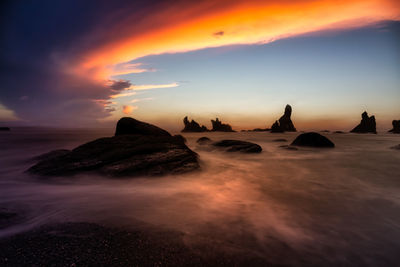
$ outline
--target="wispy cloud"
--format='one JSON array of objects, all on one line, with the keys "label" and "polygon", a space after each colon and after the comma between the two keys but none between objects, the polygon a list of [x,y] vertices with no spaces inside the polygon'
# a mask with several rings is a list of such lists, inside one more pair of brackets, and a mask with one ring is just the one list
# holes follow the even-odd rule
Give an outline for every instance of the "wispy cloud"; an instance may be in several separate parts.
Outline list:
[{"label": "wispy cloud", "polygon": [[140,85],[133,85],[126,89],[127,90],[148,90],[152,89],[169,88],[177,87],[180,85],[176,82],[167,84],[162,84],[154,85],[156,84]]},{"label": "wispy cloud", "polygon": [[131,103],[135,103],[143,101],[153,100],[154,99],[150,97],[148,98],[134,99],[129,102]]},{"label": "wispy cloud", "polygon": [[110,95],[110,98],[114,99],[117,98],[129,96],[135,95],[137,93],[135,92],[128,92],[126,93],[121,93],[113,95]]},{"label": "wispy cloud", "polygon": [[123,64],[118,64],[113,67],[111,74],[113,76],[123,75],[130,74],[135,74],[147,72],[154,72],[157,70],[154,68],[145,68],[144,64],[142,63],[121,63]]}]

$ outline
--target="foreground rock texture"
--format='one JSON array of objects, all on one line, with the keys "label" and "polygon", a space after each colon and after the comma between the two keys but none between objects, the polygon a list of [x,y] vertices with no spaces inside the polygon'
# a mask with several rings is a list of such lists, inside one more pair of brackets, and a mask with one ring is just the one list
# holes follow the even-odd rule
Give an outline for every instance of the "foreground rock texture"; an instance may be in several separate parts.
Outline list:
[{"label": "foreground rock texture", "polygon": [[214,131],[229,132],[234,132],[234,130],[232,128],[229,124],[223,124],[217,117],[216,120],[211,120],[212,124],[212,130],[210,131]]},{"label": "foreground rock texture", "polygon": [[213,146],[226,148],[227,153],[228,152],[234,152],[253,153],[259,153],[262,151],[262,147],[257,144],[245,141],[237,140],[223,140],[215,143],[213,143]]},{"label": "foreground rock texture", "polygon": [[184,125],[184,129],[180,132],[205,132],[209,130],[203,125],[201,127],[197,122],[193,120],[189,121],[187,116],[183,119]]},{"label": "foreground rock texture", "polygon": [[294,146],[299,146],[318,147],[324,147],[331,148],[335,147],[334,143],[324,136],[318,133],[312,132],[308,132],[310,133],[305,133],[301,134],[293,141],[291,145]]},{"label": "foreground rock texture", "polygon": [[394,120],[392,121],[393,129],[389,130],[389,132],[396,133],[400,133],[400,120]]},{"label": "foreground rock texture", "polygon": [[284,113],[277,122],[276,120],[275,122],[271,127],[271,132],[286,132],[284,131],[295,132],[296,130],[296,128],[294,126],[292,121],[291,120],[292,109],[290,105],[286,105]]},{"label": "foreground rock texture", "polygon": [[366,111],[362,113],[362,119],[359,125],[358,125],[353,129],[349,132],[358,133],[377,133],[376,128],[376,123],[375,118],[373,115],[369,117],[367,112]]},{"label": "foreground rock texture", "polygon": [[56,175],[60,176],[71,175],[87,171],[96,171],[111,176],[131,176],[146,175],[150,176],[159,175],[182,173],[194,170],[199,168],[198,158],[197,154],[188,148],[185,144],[184,138],[180,135],[172,136],[166,131],[153,125],[130,118],[123,118],[117,123],[116,135],[112,137],[101,138],[82,145],[70,151],[59,151],[52,156],[49,152],[35,165],[31,167],[28,171],[34,174],[43,175]]}]

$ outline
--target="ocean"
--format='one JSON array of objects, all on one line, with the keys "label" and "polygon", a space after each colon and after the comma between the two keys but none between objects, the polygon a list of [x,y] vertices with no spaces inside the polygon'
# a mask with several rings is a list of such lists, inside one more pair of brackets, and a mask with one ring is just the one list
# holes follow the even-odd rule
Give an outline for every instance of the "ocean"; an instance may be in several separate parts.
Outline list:
[{"label": "ocean", "polygon": [[[291,143],[299,133],[240,132],[234,133],[183,133],[189,147],[200,155],[201,170],[181,175],[112,179],[92,174],[83,174],[70,177],[45,178],[32,176],[25,171],[35,163],[34,157],[51,150],[64,148],[70,149],[96,138],[113,135],[114,129],[13,128],[10,132],[0,132],[0,209],[11,210],[22,215],[18,223],[0,230],[0,238],[5,238],[34,229],[45,224],[72,222],[88,222],[128,228],[139,223],[180,232],[187,247],[214,246],[227,251],[240,251],[267,258],[269,262],[285,265],[298,265],[302,262],[313,265],[348,266],[352,265],[375,266],[393,266],[400,263],[400,151],[390,148],[400,143],[400,135],[384,133],[374,134],[322,133],[336,144],[334,149],[299,148],[299,150],[287,150],[279,146]],[[259,144],[264,150],[259,154],[230,153],[197,145],[196,140],[204,135],[215,141],[226,139],[245,140]],[[286,139],[288,142],[275,142],[274,139]]]}]

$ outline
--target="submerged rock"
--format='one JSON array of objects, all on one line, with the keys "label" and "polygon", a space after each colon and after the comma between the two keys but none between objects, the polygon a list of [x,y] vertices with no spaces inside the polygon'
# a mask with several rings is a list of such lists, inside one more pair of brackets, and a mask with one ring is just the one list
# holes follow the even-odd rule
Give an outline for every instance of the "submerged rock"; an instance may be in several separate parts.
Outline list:
[{"label": "submerged rock", "polygon": [[261,146],[257,144],[245,141],[237,140],[223,140],[215,143],[213,143],[213,146],[226,148],[227,153],[228,152],[234,152],[253,153],[260,153],[262,150]]},{"label": "submerged rock", "polygon": [[391,147],[391,149],[400,150],[400,144],[398,144],[398,145]]},{"label": "submerged rock", "polygon": [[200,126],[197,122],[193,120],[189,121],[187,116],[186,116],[183,121],[185,126],[184,125],[184,129],[180,132],[205,132],[209,130],[203,125],[204,126]]},{"label": "submerged rock", "polygon": [[201,145],[208,144],[212,142],[210,138],[206,137],[200,137],[196,142]]},{"label": "submerged rock", "polygon": [[[181,173],[194,170],[199,168],[198,158],[197,154],[188,148],[185,144],[185,140],[181,135],[172,136],[167,132],[153,125],[145,123],[132,119],[122,118],[117,125],[116,135],[112,137],[101,138],[82,145],[68,152],[58,154],[53,152],[53,157],[48,154],[35,165],[31,167],[28,171],[34,174],[43,175],[58,175],[62,176],[75,174],[87,171],[95,171],[112,176],[130,176],[147,175],[151,176],[158,175]],[[121,125],[121,120],[130,122],[127,129],[125,126],[124,131],[118,129]],[[135,132],[138,134],[127,134],[127,132]]]},{"label": "submerged rock", "polygon": [[128,117],[122,117],[118,122],[116,128],[115,136],[122,135],[136,135],[159,136],[171,136],[168,132],[158,127],[148,123],[142,122],[138,120]]},{"label": "submerged rock", "polygon": [[338,134],[343,134],[345,132],[341,131],[336,131],[333,133]]},{"label": "submerged rock", "polygon": [[375,118],[373,115],[369,117],[367,112],[363,112],[362,115],[362,119],[359,125],[358,125],[353,129],[349,132],[358,133],[377,133],[376,128],[376,123]]},{"label": "submerged rock", "polygon": [[331,148],[335,147],[334,143],[324,136],[318,133],[312,132],[308,132],[310,133],[305,133],[301,134],[293,141],[291,145],[294,146],[301,146],[320,147],[326,147]]},{"label": "submerged rock", "polygon": [[289,150],[298,150],[298,148],[294,146],[290,145],[282,145],[278,147]]},{"label": "submerged rock", "polygon": [[294,126],[292,120],[291,122],[291,117],[292,109],[290,105],[286,105],[284,113],[277,122],[276,120],[275,122],[271,127],[271,132],[275,132],[274,133],[278,132],[282,132],[286,131],[295,132],[296,130],[296,128]]},{"label": "submerged rock", "polygon": [[282,139],[277,139],[271,140],[274,142],[288,142],[286,141],[288,140],[284,139],[280,138]]},{"label": "submerged rock", "polygon": [[235,131],[231,129],[233,128],[228,124],[223,124],[217,117],[216,120],[211,120],[212,124],[212,128],[213,127],[211,131],[215,131],[228,132],[233,132]]},{"label": "submerged rock", "polygon": [[400,120],[394,120],[392,121],[393,129],[389,130],[389,132],[396,133],[400,133]]}]

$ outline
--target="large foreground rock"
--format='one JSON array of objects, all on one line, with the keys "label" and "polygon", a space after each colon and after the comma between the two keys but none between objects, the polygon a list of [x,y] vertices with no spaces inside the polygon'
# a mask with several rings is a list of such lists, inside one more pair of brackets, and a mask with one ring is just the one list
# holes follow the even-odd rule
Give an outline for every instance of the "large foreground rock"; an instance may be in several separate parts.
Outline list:
[{"label": "large foreground rock", "polygon": [[209,130],[203,125],[201,127],[197,122],[193,120],[189,121],[187,116],[186,116],[183,121],[184,123],[184,129],[180,132],[205,132]]},{"label": "large foreground rock", "polygon": [[400,120],[394,120],[392,121],[393,129],[389,130],[389,132],[396,133],[400,133]]},{"label": "large foreground rock", "polygon": [[366,111],[362,113],[362,119],[359,125],[358,125],[353,129],[349,132],[358,133],[377,133],[376,128],[376,123],[375,118],[373,115],[370,117],[369,117],[367,112]]},{"label": "large foreground rock", "polygon": [[260,153],[262,150],[261,146],[257,144],[245,141],[237,140],[223,140],[213,143],[213,146],[226,148],[227,153],[228,152],[234,152],[253,153]]},{"label": "large foreground rock", "polygon": [[[132,119],[122,118],[117,125],[116,136],[112,137],[101,138],[82,145],[68,152],[64,151],[60,154],[55,152],[53,157],[49,157],[50,153],[27,171],[40,175],[55,175],[60,176],[71,175],[87,171],[95,171],[112,176],[130,176],[147,175],[151,176],[158,175],[181,173],[194,170],[199,168],[198,157],[196,153],[191,150],[185,145],[185,139],[181,136],[172,136],[167,132],[155,126]],[[121,120],[129,121],[130,126],[126,128],[127,124],[124,125],[123,134],[118,130]],[[127,134],[127,132],[146,132],[149,134]]]},{"label": "large foreground rock", "polygon": [[115,136],[122,135],[137,135],[158,136],[171,136],[168,132],[158,127],[151,124],[147,123],[128,117],[122,117],[118,122],[116,128]]},{"label": "large foreground rock", "polygon": [[229,124],[223,124],[217,117],[216,120],[211,120],[212,124],[212,128],[213,127],[211,131],[215,131],[228,132],[235,132]]},{"label": "large foreground rock", "polygon": [[276,120],[275,122],[271,127],[271,132],[283,132],[287,131],[294,132],[296,131],[296,128],[294,126],[292,120],[291,122],[291,117],[292,109],[290,105],[286,105],[284,113],[277,122]]},{"label": "large foreground rock", "polygon": [[291,145],[294,146],[300,146],[319,147],[324,147],[331,148],[335,147],[334,143],[324,136],[318,133],[312,132],[308,132],[310,133],[305,133],[301,134],[293,141]]}]

